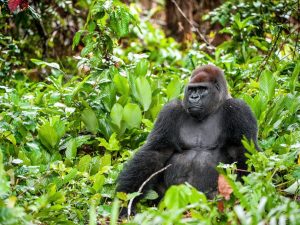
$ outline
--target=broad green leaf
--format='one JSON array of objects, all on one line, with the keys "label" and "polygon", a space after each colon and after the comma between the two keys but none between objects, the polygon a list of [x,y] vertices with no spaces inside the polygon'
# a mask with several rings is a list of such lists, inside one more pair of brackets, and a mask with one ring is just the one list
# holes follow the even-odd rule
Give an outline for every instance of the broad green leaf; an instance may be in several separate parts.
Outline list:
[{"label": "broad green leaf", "polygon": [[86,155],[81,158],[80,159],[80,160],[77,166],[78,170],[82,172],[90,172],[88,171],[90,167],[90,163],[92,159],[90,155]]},{"label": "broad green leaf", "polygon": [[293,71],[292,76],[289,83],[289,87],[291,92],[294,92],[295,90],[295,88],[298,82],[299,82],[300,68],[300,61],[298,61]]},{"label": "broad green leaf", "polygon": [[97,141],[98,139],[100,143],[99,146],[101,146],[105,147],[105,149],[112,151],[116,151],[120,150],[120,146],[119,142],[116,138],[116,133],[113,133],[110,138],[108,143],[104,138],[97,138]]},{"label": "broad green leaf", "polygon": [[76,157],[77,153],[77,148],[84,144],[90,139],[90,135],[85,135],[70,139],[66,144],[66,153],[65,151],[66,156],[68,159],[72,159]]},{"label": "broad green leaf", "polygon": [[130,72],[128,74],[128,79],[130,87],[131,92],[133,96],[137,99],[138,99],[138,95],[137,91],[136,82],[135,82],[137,77],[136,77],[134,73]]},{"label": "broad green leaf", "polygon": [[76,177],[78,170],[75,168],[74,168],[62,179],[64,180],[62,180],[57,184],[58,188],[62,186],[63,185],[68,183]]},{"label": "broad green leaf", "polygon": [[52,62],[54,63],[50,63],[37,59],[31,59],[31,63],[32,62],[37,65],[46,66],[48,66],[55,69],[60,70],[60,68],[59,64]]},{"label": "broad green leaf", "polygon": [[172,80],[168,85],[166,91],[167,96],[169,100],[176,98],[180,95],[182,86],[182,82],[180,81],[178,77],[174,77],[174,79],[172,79]]},{"label": "broad green leaf", "polygon": [[54,128],[59,139],[61,139],[65,134],[65,125],[63,121],[59,119],[61,118],[57,117],[55,120],[54,125],[53,123],[53,128]]},{"label": "broad green leaf", "polygon": [[118,38],[126,36],[129,32],[129,24],[131,21],[131,16],[126,10],[126,9],[119,7],[117,7],[114,11],[110,13],[110,26],[117,36]]},{"label": "broad green leaf", "polygon": [[84,81],[82,81],[76,85],[72,92],[72,97],[74,97],[79,91],[87,81],[90,77],[90,75],[89,75],[82,80]]},{"label": "broad green leaf", "polygon": [[81,29],[79,32],[78,30],[74,36],[73,40],[72,49],[74,49],[78,44],[80,40],[80,38],[83,32]]},{"label": "broad green leaf", "polygon": [[99,172],[103,173],[106,172],[106,168],[109,168],[111,165],[111,154],[105,153],[103,157],[101,157],[100,170]]},{"label": "broad green leaf", "polygon": [[152,100],[152,93],[150,85],[148,81],[145,77],[138,77],[136,81],[137,95],[138,93],[138,100],[143,107],[144,111],[146,111],[148,110]]},{"label": "broad green leaf", "polygon": [[118,223],[119,214],[120,202],[117,198],[115,198],[112,205],[112,208],[110,220],[110,225],[117,225]]},{"label": "broad green leaf", "polygon": [[113,133],[112,130],[111,126],[109,122],[109,119],[111,118],[103,118],[105,117],[99,119],[99,129],[102,135],[103,133],[104,137],[108,139],[111,135]]},{"label": "broad green leaf", "polygon": [[265,93],[268,100],[272,99],[272,98],[274,95],[275,91],[276,81],[274,77],[272,72],[268,70],[264,70],[261,75],[259,79],[259,81],[260,89]]},{"label": "broad green leaf", "polygon": [[99,172],[94,176],[94,181],[93,188],[98,192],[99,192],[103,185],[105,180],[105,176]]},{"label": "broad green leaf", "polygon": [[150,200],[154,200],[158,198],[159,197],[157,192],[153,190],[151,190],[147,192],[144,198]]},{"label": "broad green leaf", "polygon": [[113,79],[113,80],[118,92],[123,95],[127,96],[129,93],[129,87],[128,80],[124,77],[118,74],[115,74],[114,78]]},{"label": "broad green leaf", "polygon": [[120,128],[122,118],[123,114],[123,108],[119,103],[115,103],[111,110],[110,115],[111,118],[113,123],[117,125]]},{"label": "broad green leaf", "polygon": [[185,187],[188,188],[184,185],[180,185],[178,186],[172,186],[168,189],[166,193],[163,201],[165,205],[168,209],[177,210],[187,205],[188,204]]},{"label": "broad green leaf", "polygon": [[52,151],[54,147],[58,144],[59,139],[55,129],[51,126],[50,125],[49,123],[44,123],[38,130],[38,134],[39,138],[44,146],[49,150]]},{"label": "broad green leaf", "polygon": [[289,188],[284,189],[285,192],[292,194],[294,194],[299,191],[300,185],[300,179],[298,180],[288,187]]},{"label": "broad green leaf", "polygon": [[91,133],[96,134],[98,129],[99,129],[99,125],[98,120],[95,113],[92,109],[88,108],[87,108],[82,112],[81,117],[81,118],[85,125],[88,131],[93,132]]},{"label": "broad green leaf", "polygon": [[98,156],[93,157],[91,163],[91,167],[90,174],[93,175],[99,172],[99,171],[101,167],[101,156],[98,155]]},{"label": "broad green leaf", "polygon": [[149,66],[149,62],[145,59],[143,59],[139,61],[136,66],[134,70],[134,74],[137,76],[142,77],[146,77],[144,76],[148,73],[147,72]]},{"label": "broad green leaf", "polygon": [[124,107],[123,114],[123,118],[125,122],[128,126],[130,128],[135,128],[139,127],[142,119],[142,114],[140,109],[139,106],[133,103],[129,103]]},{"label": "broad green leaf", "polygon": [[15,136],[9,131],[5,131],[7,132],[3,132],[3,136],[8,140],[14,145],[16,145],[16,141]]},{"label": "broad green leaf", "polygon": [[88,44],[83,48],[81,52],[81,56],[84,57],[91,52],[92,52],[96,44],[92,42],[88,42]]},{"label": "broad green leaf", "polygon": [[31,165],[31,161],[23,151],[19,151],[18,156],[19,159],[23,160],[23,164],[28,166]]},{"label": "broad green leaf", "polygon": [[2,197],[5,194],[10,194],[6,192],[9,192],[11,190],[10,187],[10,182],[8,181],[8,177],[6,172],[4,168],[3,158],[3,154],[2,152],[4,151],[0,151],[0,193]]},{"label": "broad green leaf", "polygon": [[68,141],[66,145],[67,146],[66,153],[65,151],[66,158],[71,159],[75,158],[77,154],[77,144],[75,139],[73,137],[72,139]]}]

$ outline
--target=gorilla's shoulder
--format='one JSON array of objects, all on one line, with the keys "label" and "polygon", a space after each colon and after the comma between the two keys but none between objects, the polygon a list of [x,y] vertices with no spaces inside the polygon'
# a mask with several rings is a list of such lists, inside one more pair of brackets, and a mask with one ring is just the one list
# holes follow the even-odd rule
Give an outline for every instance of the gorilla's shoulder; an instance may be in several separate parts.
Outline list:
[{"label": "gorilla's shoulder", "polygon": [[225,118],[227,124],[230,124],[230,126],[243,128],[241,127],[252,127],[255,131],[257,128],[257,122],[253,113],[251,109],[243,100],[239,99],[232,98],[227,100],[226,100],[222,107],[223,109],[223,118]]},{"label": "gorilla's shoulder", "polygon": [[175,100],[172,100],[166,104],[164,106],[160,112],[159,114],[159,118],[161,118],[171,120],[176,119],[185,112],[182,101],[178,99],[173,99]]},{"label": "gorilla's shoulder", "polygon": [[163,108],[172,109],[183,109],[182,101],[179,99],[174,99],[172,100],[166,104],[165,103],[165,107]]},{"label": "gorilla's shoulder", "polygon": [[250,108],[243,100],[234,98],[229,98],[231,99],[226,100],[224,104],[223,105],[223,109],[225,112],[226,113],[239,113],[237,112],[244,113],[252,113]]}]

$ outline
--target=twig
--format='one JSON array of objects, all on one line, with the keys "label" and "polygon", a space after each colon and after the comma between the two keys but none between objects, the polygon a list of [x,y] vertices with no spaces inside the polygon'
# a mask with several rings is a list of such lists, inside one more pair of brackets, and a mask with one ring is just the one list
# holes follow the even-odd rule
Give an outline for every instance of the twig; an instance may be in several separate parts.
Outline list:
[{"label": "twig", "polygon": [[[299,38],[299,28],[298,26],[296,39],[295,46],[295,51],[294,49],[293,60],[295,58],[298,46],[297,48],[298,44]],[[299,13],[300,8],[300,1],[298,0],[297,3],[297,9]],[[298,22],[300,18],[300,17],[298,12],[297,17]]]},{"label": "twig", "polygon": [[261,67],[260,74],[267,63],[273,51],[274,51],[278,41],[281,33],[283,29],[281,26],[280,29],[277,34],[275,38],[274,42],[271,48],[271,49],[263,60],[263,61],[260,67]]},{"label": "twig", "polygon": [[[148,179],[144,181],[138,190],[138,194],[139,192],[141,195],[142,191],[142,190],[144,187],[153,177],[162,172],[172,165],[173,164],[170,164],[168,165],[154,173],[150,176],[149,177]],[[131,210],[133,202],[133,201],[135,197],[134,197],[129,201],[127,213],[128,215],[128,220],[131,214]]]},{"label": "twig", "polygon": [[200,32],[198,28],[197,28],[193,25],[192,21],[190,21],[179,6],[175,0],[171,0],[172,2],[176,7],[180,13],[190,25],[193,29],[200,37],[205,43],[213,49],[215,49],[215,46],[211,45],[207,40],[204,35]]},{"label": "twig", "polygon": [[235,169],[236,171],[241,172],[250,173],[250,171],[245,170],[241,169],[237,169],[239,168]]}]

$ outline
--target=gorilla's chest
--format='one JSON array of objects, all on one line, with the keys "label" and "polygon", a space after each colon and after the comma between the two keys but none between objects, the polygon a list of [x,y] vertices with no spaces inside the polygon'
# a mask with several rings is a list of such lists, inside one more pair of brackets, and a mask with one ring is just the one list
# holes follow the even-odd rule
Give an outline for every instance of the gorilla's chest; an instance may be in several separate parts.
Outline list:
[{"label": "gorilla's chest", "polygon": [[217,147],[220,142],[221,131],[220,118],[217,113],[209,117],[202,121],[199,121],[191,117],[187,117],[184,124],[181,127],[179,131],[180,145],[183,150],[195,149],[204,150],[213,149]]}]

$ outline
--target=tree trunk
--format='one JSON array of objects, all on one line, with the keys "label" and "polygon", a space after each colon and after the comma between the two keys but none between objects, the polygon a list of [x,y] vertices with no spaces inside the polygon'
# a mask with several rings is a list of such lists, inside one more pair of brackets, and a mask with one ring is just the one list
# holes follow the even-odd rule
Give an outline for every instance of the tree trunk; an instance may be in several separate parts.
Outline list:
[{"label": "tree trunk", "polygon": [[[175,37],[179,41],[184,41],[192,39],[192,27],[190,23],[195,24],[195,27],[199,26],[194,22],[194,17],[196,22],[200,22],[201,18],[201,15],[210,11],[220,5],[221,0],[215,0],[211,1],[207,0],[166,0],[166,17],[167,27],[169,31],[169,35]],[[177,3],[177,7],[176,4],[174,4]]]}]

